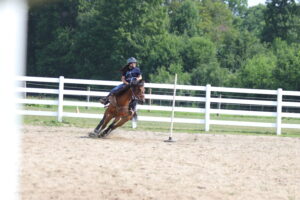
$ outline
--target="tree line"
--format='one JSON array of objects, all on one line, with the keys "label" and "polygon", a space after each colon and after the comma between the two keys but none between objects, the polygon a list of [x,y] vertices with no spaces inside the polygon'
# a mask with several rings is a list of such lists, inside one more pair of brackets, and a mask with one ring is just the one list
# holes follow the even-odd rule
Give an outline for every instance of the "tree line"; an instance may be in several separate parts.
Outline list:
[{"label": "tree line", "polygon": [[210,85],[219,86],[273,89],[280,88],[287,90],[300,90],[300,4],[294,0],[267,0],[265,5],[259,5],[248,8],[246,0],[109,0],[62,0],[51,3],[31,7],[29,12],[27,56],[27,75],[38,76],[57,77],[61,75],[70,78],[76,78],[110,80],[120,80],[120,69],[125,64],[127,58],[133,56],[137,58],[144,77],[148,82],[173,83],[174,76],[177,72],[179,84]]}]

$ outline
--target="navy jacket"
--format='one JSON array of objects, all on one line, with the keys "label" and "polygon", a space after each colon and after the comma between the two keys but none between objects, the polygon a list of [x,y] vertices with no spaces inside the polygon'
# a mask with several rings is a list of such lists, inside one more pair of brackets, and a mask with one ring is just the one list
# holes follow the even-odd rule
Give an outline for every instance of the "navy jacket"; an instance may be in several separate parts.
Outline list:
[{"label": "navy jacket", "polygon": [[140,69],[137,67],[130,69],[123,73],[122,72],[122,76],[125,76],[125,80],[130,83],[132,79],[132,78],[136,78],[142,74]]}]

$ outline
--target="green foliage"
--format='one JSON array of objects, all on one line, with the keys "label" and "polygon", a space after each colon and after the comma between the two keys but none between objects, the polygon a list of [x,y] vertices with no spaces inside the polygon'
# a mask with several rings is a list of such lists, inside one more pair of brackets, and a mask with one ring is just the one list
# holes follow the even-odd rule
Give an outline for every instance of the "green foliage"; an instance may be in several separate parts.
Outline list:
[{"label": "green foliage", "polygon": [[228,6],[232,12],[236,15],[243,16],[247,9],[247,0],[223,0]]},{"label": "green foliage", "polygon": [[167,34],[162,36],[159,40],[155,41],[155,43],[152,48],[148,48],[150,49],[145,53],[144,61],[143,62],[143,66],[147,66],[147,68],[142,68],[144,74],[149,74],[149,75],[156,72],[158,68],[164,66],[168,68],[173,64],[180,65],[184,64],[183,63],[181,55],[182,51],[183,51],[185,38],[178,36],[170,34]]},{"label": "green foliage", "polygon": [[262,37],[262,33],[265,26],[264,14],[266,7],[263,5],[259,4],[259,5],[251,7],[247,10],[246,9],[245,15],[241,18],[243,19],[242,23],[240,27],[242,30],[246,30],[250,32],[256,36],[257,38],[261,38]]},{"label": "green foliage", "polygon": [[185,34],[189,36],[194,36],[199,34],[200,33],[199,26],[200,19],[199,12],[199,5],[194,1],[190,0],[186,0],[181,3],[175,1],[171,3],[169,11],[170,21],[170,32],[176,34],[181,35]]},{"label": "green foliage", "polygon": [[299,5],[296,4],[295,0],[267,0],[267,7],[264,13],[266,24],[264,28],[263,37],[264,41],[271,42],[276,38],[280,38],[289,42],[289,43],[294,42],[300,42],[300,26],[299,20],[300,14],[299,9]]},{"label": "green foliage", "polygon": [[274,43],[274,54],[276,55],[277,59],[277,63],[275,71],[275,77],[277,82],[276,87],[285,89],[286,90],[300,90],[300,45],[296,44],[288,45],[287,42],[280,40],[281,39],[276,39]]},{"label": "green foliage", "polygon": [[175,64],[171,64],[171,65],[167,70],[167,68],[163,66],[160,68],[158,68],[156,73],[152,74],[150,74],[150,78],[151,82],[162,83],[174,83],[174,75],[177,74],[178,78],[178,84],[186,84],[190,83],[190,78],[191,80],[190,74],[186,72],[183,72],[183,69],[181,65]]},{"label": "green foliage", "polygon": [[273,88],[280,87],[291,90],[300,90],[299,60],[300,24],[300,5],[293,0],[268,0],[266,4],[247,8],[247,0],[171,0],[69,0],[65,0],[44,4],[36,4],[30,8],[29,15],[27,66],[27,75],[53,77],[63,76],[73,78],[120,80],[120,69],[125,63],[127,58],[132,56],[136,57],[142,70],[144,79],[154,82],[173,83],[174,73],[178,73],[178,80],[180,84],[190,84],[205,85],[209,83],[216,86],[267,88]]},{"label": "green foliage", "polygon": [[201,4],[200,11],[201,24],[200,22],[200,30],[205,34],[203,35],[218,44],[222,43],[225,35],[233,31],[233,13],[229,10],[227,5],[221,1],[202,0]]},{"label": "green foliage", "polygon": [[269,89],[274,89],[274,81],[273,77],[276,66],[276,58],[273,54],[269,53],[270,54],[265,54],[257,55],[252,58],[247,60],[245,65],[242,68],[239,73],[238,79],[239,78],[241,82],[241,87],[264,89],[262,88]]},{"label": "green foliage", "polygon": [[191,72],[193,68],[199,66],[203,64],[209,64],[213,62],[216,62],[216,56],[215,58],[216,52],[216,48],[214,44],[214,43],[209,40],[202,37],[194,37],[189,39],[186,43],[184,54],[183,56],[185,65],[185,69],[190,72]]},{"label": "green foliage", "polygon": [[234,73],[240,69],[244,64],[247,59],[251,58],[257,54],[265,53],[266,49],[264,45],[260,43],[259,39],[254,35],[251,33],[247,31],[239,32],[236,31],[231,34],[227,34],[225,38],[223,43],[219,46],[218,53],[218,59],[222,68],[227,68],[230,72]]}]

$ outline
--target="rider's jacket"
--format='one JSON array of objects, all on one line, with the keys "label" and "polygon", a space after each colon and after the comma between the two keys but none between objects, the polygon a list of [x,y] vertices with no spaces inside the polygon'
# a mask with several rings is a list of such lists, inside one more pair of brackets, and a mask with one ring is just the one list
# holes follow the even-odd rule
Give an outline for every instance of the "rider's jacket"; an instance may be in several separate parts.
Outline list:
[{"label": "rider's jacket", "polygon": [[125,80],[129,83],[131,82],[132,78],[136,78],[142,74],[140,69],[141,68],[135,67],[131,69],[128,69],[126,72],[122,73],[122,76],[125,76]]}]

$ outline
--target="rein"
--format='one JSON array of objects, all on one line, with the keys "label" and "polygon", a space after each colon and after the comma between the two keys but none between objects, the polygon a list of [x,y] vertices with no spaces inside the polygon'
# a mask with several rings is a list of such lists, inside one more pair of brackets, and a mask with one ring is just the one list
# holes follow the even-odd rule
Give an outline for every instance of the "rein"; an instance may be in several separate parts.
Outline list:
[{"label": "rein", "polygon": [[132,99],[134,100],[135,99],[139,99],[137,97],[133,91],[131,87],[130,88],[132,95]]}]

